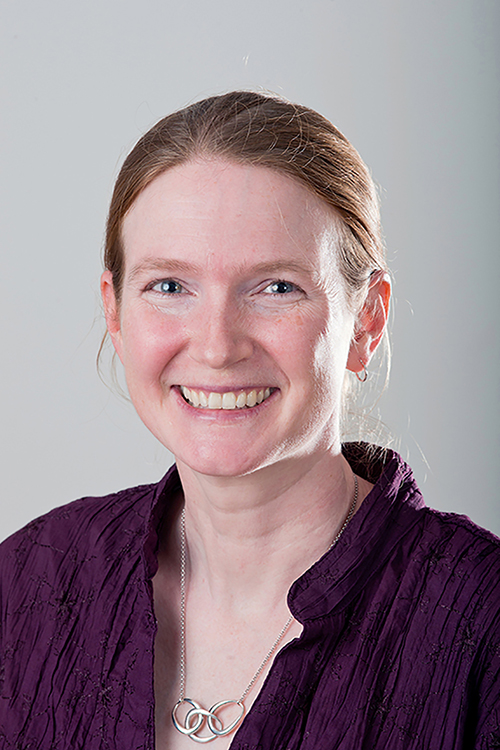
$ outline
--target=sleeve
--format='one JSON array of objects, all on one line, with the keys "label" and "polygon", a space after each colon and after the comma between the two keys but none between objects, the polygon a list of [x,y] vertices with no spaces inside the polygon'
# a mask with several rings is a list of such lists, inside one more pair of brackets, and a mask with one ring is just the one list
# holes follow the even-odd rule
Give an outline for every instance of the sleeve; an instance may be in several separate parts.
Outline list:
[{"label": "sleeve", "polygon": [[476,750],[493,750],[500,747],[500,608],[499,608],[483,641],[479,659],[475,685],[472,688],[471,702],[475,705],[475,719],[471,728],[471,735],[474,734],[474,744],[469,745]]},{"label": "sleeve", "polygon": [[47,625],[51,624],[49,601],[53,588],[51,581],[52,557],[53,548],[44,538],[46,519],[42,517],[35,520],[0,544],[0,748],[16,746],[14,741],[22,730],[24,718],[29,714],[31,697],[39,680],[47,648],[50,644],[50,637],[46,635]]},{"label": "sleeve", "polygon": [[8,729],[9,717],[12,703],[11,696],[12,692],[11,685],[11,667],[14,661],[15,641],[9,637],[9,624],[12,619],[12,614],[18,607],[18,603],[11,601],[15,592],[13,581],[15,574],[16,545],[14,537],[10,537],[0,545],[0,748],[5,746],[1,743],[7,740],[5,733]]}]

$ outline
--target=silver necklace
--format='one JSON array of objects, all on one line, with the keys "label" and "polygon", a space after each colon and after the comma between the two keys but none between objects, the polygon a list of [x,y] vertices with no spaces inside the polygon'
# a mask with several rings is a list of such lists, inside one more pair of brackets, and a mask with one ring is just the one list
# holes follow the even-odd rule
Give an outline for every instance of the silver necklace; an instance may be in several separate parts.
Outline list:
[{"label": "silver necklace", "polygon": [[[185,696],[186,668],[186,548],[185,507],[181,514],[181,545],[180,590],[181,597],[180,608],[180,696],[172,711],[172,718],[174,725],[179,732],[190,737],[194,741],[200,743],[210,742],[218,737],[226,736],[235,731],[242,721],[245,714],[244,701],[278,647],[294,619],[291,615],[242,694],[238,700],[232,699],[219,701],[206,710],[197,702]],[[354,496],[347,515],[340,529],[330,545],[329,550],[337,543],[353,516],[358,498],[358,480],[354,474],[355,487]],[[217,713],[222,709],[232,705],[238,708],[239,714],[228,726],[224,726]],[[185,716],[181,719],[178,714],[180,707],[186,704],[190,707]],[[197,734],[206,727],[211,734],[201,736]]]}]

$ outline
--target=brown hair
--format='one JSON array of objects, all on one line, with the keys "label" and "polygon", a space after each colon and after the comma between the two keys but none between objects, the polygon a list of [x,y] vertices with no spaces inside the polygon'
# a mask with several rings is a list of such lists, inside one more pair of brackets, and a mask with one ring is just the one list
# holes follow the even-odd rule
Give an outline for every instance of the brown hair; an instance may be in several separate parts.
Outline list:
[{"label": "brown hair", "polygon": [[198,157],[218,157],[236,162],[268,167],[300,181],[332,207],[341,218],[340,266],[354,307],[372,272],[379,269],[386,270],[384,247],[381,239],[379,208],[375,188],[367,167],[349,141],[325,118],[313,110],[277,97],[246,91],[236,91],[202,100],[162,119],[141,138],[126,159],[117,178],[108,215],[104,259],[105,267],[111,271],[116,298],[120,300],[125,262],[120,232],[124,218],[138,196],[158,175],[170,168]]}]

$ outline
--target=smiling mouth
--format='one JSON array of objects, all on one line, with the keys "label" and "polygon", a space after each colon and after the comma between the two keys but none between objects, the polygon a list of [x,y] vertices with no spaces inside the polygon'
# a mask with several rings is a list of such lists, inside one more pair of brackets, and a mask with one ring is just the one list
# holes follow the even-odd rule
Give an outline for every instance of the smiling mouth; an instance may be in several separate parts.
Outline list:
[{"label": "smiling mouth", "polygon": [[221,393],[219,392],[209,392],[187,388],[186,386],[180,386],[181,393],[185,400],[192,406],[203,409],[216,410],[224,409],[225,410],[252,408],[266,400],[277,389],[271,388],[252,389],[248,391],[240,390],[236,392],[230,391]]}]

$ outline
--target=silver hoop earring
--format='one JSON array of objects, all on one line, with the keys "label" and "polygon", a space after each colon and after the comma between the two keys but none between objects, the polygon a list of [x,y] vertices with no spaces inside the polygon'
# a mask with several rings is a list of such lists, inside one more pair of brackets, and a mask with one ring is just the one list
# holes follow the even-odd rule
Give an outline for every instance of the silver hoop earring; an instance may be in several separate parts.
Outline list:
[{"label": "silver hoop earring", "polygon": [[369,373],[368,372],[364,364],[361,362],[363,368],[362,375],[358,372],[355,373],[356,377],[357,377],[358,381],[364,383],[368,378]]}]

